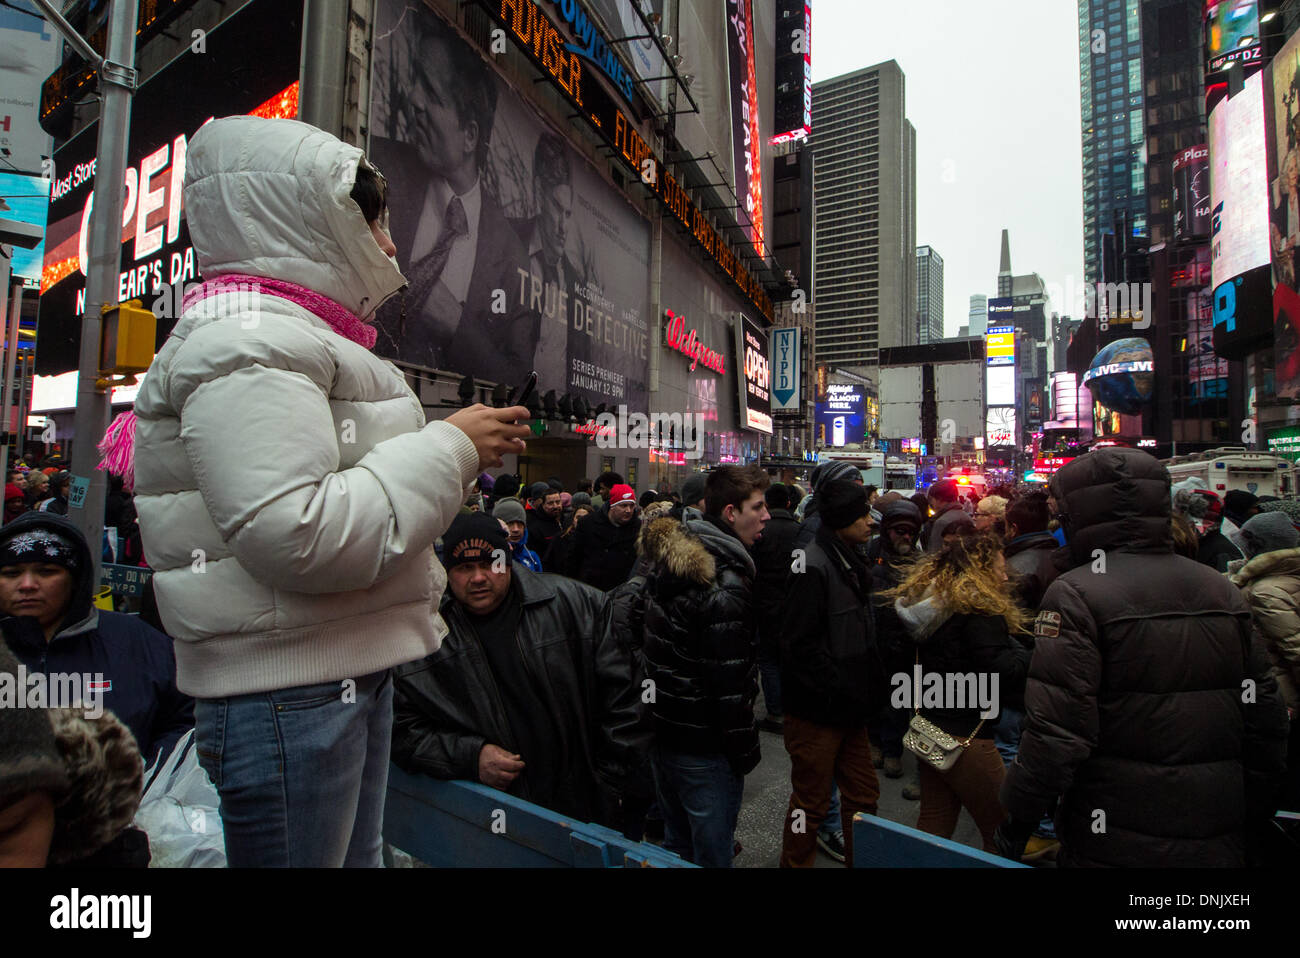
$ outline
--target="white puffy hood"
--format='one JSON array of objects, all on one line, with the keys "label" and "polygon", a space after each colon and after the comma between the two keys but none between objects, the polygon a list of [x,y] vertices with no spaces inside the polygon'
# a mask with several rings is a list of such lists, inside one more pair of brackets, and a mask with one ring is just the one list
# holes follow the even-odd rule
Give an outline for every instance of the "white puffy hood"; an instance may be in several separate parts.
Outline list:
[{"label": "white puffy hood", "polygon": [[184,204],[200,273],[206,280],[227,273],[241,273],[296,283],[334,300],[363,319],[371,319],[380,304],[407,284],[396,263],[379,249],[356,202],[350,196],[362,151],[315,127],[293,120],[235,116],[215,120],[200,128],[189,144],[184,182]]}]

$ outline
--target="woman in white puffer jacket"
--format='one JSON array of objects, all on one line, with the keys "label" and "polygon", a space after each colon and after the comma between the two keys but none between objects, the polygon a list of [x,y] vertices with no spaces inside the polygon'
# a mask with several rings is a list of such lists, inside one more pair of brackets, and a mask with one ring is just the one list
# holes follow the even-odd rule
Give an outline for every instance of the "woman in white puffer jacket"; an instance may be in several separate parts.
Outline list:
[{"label": "woman in white puffer jacket", "polygon": [[523,448],[527,410],[475,406],[426,425],[421,405],[395,366],[372,355],[374,312],[405,284],[386,232],[386,185],[356,148],[299,121],[231,117],[204,125],[189,145],[184,191],[188,223],[204,284],[187,294],[181,318],[151,367],[135,404],[135,499],[162,620],[175,640],[179,688],[196,697],[196,748],[219,793],[230,865],[377,866],[391,730],[391,667],[435,652],[447,629],[436,612],[446,579],[432,544],[452,521],[477,474]]}]

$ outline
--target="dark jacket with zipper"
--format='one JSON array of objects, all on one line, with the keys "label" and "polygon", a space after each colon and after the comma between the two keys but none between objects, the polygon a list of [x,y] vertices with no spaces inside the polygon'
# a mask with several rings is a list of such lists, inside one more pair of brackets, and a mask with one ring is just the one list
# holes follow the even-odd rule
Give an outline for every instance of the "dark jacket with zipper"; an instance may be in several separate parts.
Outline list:
[{"label": "dark jacket with zipper", "polygon": [[178,739],[194,725],[194,700],[177,689],[175,658],[171,639],[136,616],[98,610],[92,603],[90,552],[79,529],[69,519],[48,513],[28,512],[3,527],[6,536],[25,531],[49,530],[74,543],[78,553],[79,572],[75,573],[70,605],[55,635],[47,643],[38,619],[30,616],[9,616],[0,621],[6,643],[30,673],[80,675],[83,681],[103,681],[102,705],[132,731],[147,766],[170,754]]},{"label": "dark jacket with zipper", "polygon": [[870,572],[860,557],[823,524],[804,554],[805,567],[788,577],[788,586],[783,595],[781,623],[781,685],[784,712],[819,725],[841,728],[859,728],[880,713],[887,681],[876,641],[870,606]]},{"label": "dark jacket with zipper", "polygon": [[790,574],[795,543],[801,528],[800,524],[788,510],[772,509],[769,520],[763,528],[761,537],[750,550],[756,566],[755,603],[758,619],[758,636],[762,652],[775,660],[779,654],[779,627],[782,609],[782,601]]},{"label": "dark jacket with zipper", "polygon": [[1026,696],[1027,712],[1019,752],[1001,791],[1003,803],[1016,821],[1036,822],[1059,794],[1060,865],[1238,867],[1246,863],[1247,828],[1273,816],[1286,751],[1287,717],[1261,646],[1253,634],[1250,608],[1232,581],[1173,551],[1168,472],[1155,458],[1133,449],[1098,449],[1070,463],[1052,478],[1052,492],[1068,522],[1069,549],[1075,564],[1049,587],[1035,625],[1035,646]]},{"label": "dark jacket with zipper", "polygon": [[[528,767],[511,783],[510,794],[588,820],[607,817],[612,803],[642,766],[649,746],[649,722],[640,699],[643,691],[636,657],[612,639],[609,602],[599,591],[556,575],[534,573],[515,564],[511,571],[522,609],[516,637],[524,670],[533,678],[532,691],[542,701],[556,735],[543,737],[551,747],[550,755],[522,755],[525,766],[546,767],[548,780],[560,783],[553,794],[541,794],[532,786]],[[518,754],[520,735],[512,728],[499,686],[470,619],[448,589],[440,610],[450,630],[439,650],[421,660],[396,667],[394,677],[393,760],[405,770],[439,778],[478,781],[479,752],[488,743]]]},{"label": "dark jacket with zipper", "polygon": [[[929,707],[910,699],[909,717],[919,703],[920,715],[962,741],[975,732],[975,738],[992,739],[1003,706],[1022,708],[1030,657],[1029,648],[1011,636],[1002,616],[952,613],[936,597],[928,597],[913,605],[904,605],[901,599],[894,605],[912,643],[913,664],[919,664],[922,670],[922,697],[925,689],[925,677],[930,674],[943,675],[945,692],[949,686],[948,676],[975,675],[976,685],[965,684],[963,691],[967,698],[966,707]],[[992,674],[998,675],[996,702],[999,713],[984,719],[978,704],[970,702],[972,688],[978,693],[980,679],[985,676],[985,687],[990,690]]]},{"label": "dark jacket with zipper", "polygon": [[643,547],[653,563],[644,627],[647,677],[655,683],[653,711],[656,744],[689,754],[725,756],[733,772],[742,776],[757,766],[761,752],[752,709],[758,693],[755,618],[753,603],[754,563],[738,537],[710,516],[682,523],[671,517],[652,520],[643,537]]},{"label": "dark jacket with zipper", "polygon": [[1052,534],[1044,531],[1019,536],[1007,543],[1004,552],[1007,563],[1007,572],[1015,583],[1020,606],[1032,615],[1037,613],[1047,589],[1059,574],[1060,570],[1053,557],[1061,545]]},{"label": "dark jacket with zipper", "polygon": [[615,525],[609,517],[607,504],[584,517],[571,534],[576,538],[564,567],[553,570],[607,592],[628,579],[636,559],[636,544],[641,525],[640,517],[634,517],[622,526]]}]

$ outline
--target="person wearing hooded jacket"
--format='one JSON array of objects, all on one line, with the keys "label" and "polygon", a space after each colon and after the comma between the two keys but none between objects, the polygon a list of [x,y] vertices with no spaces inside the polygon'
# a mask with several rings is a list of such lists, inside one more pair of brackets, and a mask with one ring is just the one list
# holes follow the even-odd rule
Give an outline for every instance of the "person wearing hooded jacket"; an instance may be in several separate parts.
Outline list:
[{"label": "person wearing hooded jacket", "polygon": [[1287,770],[1282,806],[1300,812],[1300,534],[1288,516],[1280,512],[1265,512],[1250,518],[1241,528],[1240,535],[1249,557],[1234,563],[1230,575],[1231,581],[1239,587],[1250,606],[1256,627],[1264,640],[1272,671],[1290,718]]},{"label": "person wearing hooded jacket", "polygon": [[[783,595],[780,637],[781,685],[785,709],[784,741],[791,760],[792,789],[783,837],[781,867],[812,867],[816,858],[817,834],[830,806],[833,780],[840,784],[844,816],[850,818],[858,811],[875,814],[880,793],[867,727],[885,701],[886,680],[870,613],[870,571],[855,546],[867,543],[871,527],[870,506],[865,488],[848,480],[830,480],[821,487],[821,525],[799,568],[789,576]],[[844,862],[853,867],[852,831],[844,832]]]},{"label": "person wearing hooded jacket", "polygon": [[93,560],[81,531],[69,520],[61,516],[34,512],[22,515],[0,530],[0,626],[7,644],[30,674],[94,677],[99,690],[93,702],[114,714],[130,729],[148,766],[168,756],[181,736],[194,726],[194,700],[177,689],[173,641],[134,616],[96,609],[92,601]]},{"label": "person wearing hooded jacket", "polygon": [[763,494],[770,480],[759,467],[721,466],[708,475],[705,517],[682,522],[671,516],[653,520],[643,538],[643,548],[654,564],[645,616],[644,657],[647,677],[654,683],[653,719],[655,740],[652,757],[658,805],[665,822],[665,847],[704,867],[730,867],[745,775],[756,766],[761,756],[753,709],[758,692],[753,586],[756,570],[748,549],[759,536],[768,516]]},{"label": "person wearing hooded jacket", "polygon": [[178,688],[196,697],[196,752],[220,794],[227,858],[231,866],[378,866],[392,722],[390,667],[435,652],[447,628],[435,611],[446,580],[433,548],[481,471],[524,449],[526,409],[473,406],[426,425],[421,403],[396,367],[372,354],[375,310],[405,284],[385,229],[387,185],[357,148],[300,121],[239,116],[210,121],[190,140],[183,188],[187,219],[204,284],[188,293],[177,325],[157,356],[135,402],[135,490],[144,550],[154,574],[159,612],[176,644]]},{"label": "person wearing hooded jacket", "polygon": [[969,677],[992,693],[987,703],[971,702],[964,691],[950,699],[944,694],[938,707],[914,700],[912,683],[894,685],[890,705],[921,716],[964,744],[955,764],[942,772],[919,758],[921,802],[916,829],[951,839],[963,806],[970,814],[980,831],[986,851],[994,851],[994,835],[1005,814],[998,797],[1006,769],[993,741],[1002,706],[1021,707],[1030,657],[1029,649],[1015,638],[1025,620],[1007,576],[1001,538],[991,533],[957,537],[915,562],[897,587],[882,594],[891,600],[913,646],[913,662],[925,676],[940,676],[943,689],[959,689],[955,676]]},{"label": "person wearing hooded jacket", "polygon": [[[896,499],[880,507],[880,535],[870,542],[867,559],[871,573],[875,626],[881,653],[890,675],[912,667],[912,651],[906,637],[906,630],[895,610],[893,600],[882,600],[876,597],[901,583],[909,566],[920,555],[918,539],[923,525],[922,513],[915,503],[907,499]],[[903,736],[907,727],[907,715],[883,703],[879,725],[884,772],[887,777],[897,778],[902,776]],[[919,784],[904,787],[904,798],[919,799]]]},{"label": "person wearing hooded jacket", "polygon": [[820,507],[819,492],[827,482],[840,479],[863,483],[861,471],[851,463],[841,460],[831,460],[816,465],[811,474],[812,493],[810,497],[802,506],[801,526],[794,543],[796,548],[805,548],[813,541],[821,524],[818,512]]},{"label": "person wearing hooded jacket", "polygon": [[1060,866],[1239,867],[1247,863],[1248,832],[1272,817],[1285,760],[1286,713],[1242,595],[1224,576],[1172,550],[1170,477],[1164,466],[1141,450],[1114,447],[1096,450],[1074,460],[1053,476],[1050,487],[1074,565],[1048,588],[1034,625],[1035,645],[1026,694],[1026,718],[1018,751],[1001,793],[1010,817],[998,829],[998,852],[1016,859],[1041,815],[1061,796],[1056,821]]}]

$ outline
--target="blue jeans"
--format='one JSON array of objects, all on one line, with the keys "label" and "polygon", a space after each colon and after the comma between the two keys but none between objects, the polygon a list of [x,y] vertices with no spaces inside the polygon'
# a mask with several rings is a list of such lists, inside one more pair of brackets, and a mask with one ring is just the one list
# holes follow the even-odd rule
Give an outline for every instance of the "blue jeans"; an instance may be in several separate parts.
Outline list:
[{"label": "blue jeans", "polygon": [[653,767],[658,804],[664,820],[664,838],[663,847],[702,867],[730,868],[734,857],[734,837],[744,786],[743,776],[735,774],[724,755],[697,755],[678,752],[656,744],[653,755]]},{"label": "blue jeans", "polygon": [[217,788],[229,867],[381,867],[382,821],[391,746],[393,686],[388,670],[351,680],[196,702],[196,749],[199,762]]},{"label": "blue jeans", "polygon": [[1005,765],[1009,766],[1013,763],[1018,751],[1024,717],[1024,712],[1008,706],[1003,706],[995,730],[995,745]]},{"label": "blue jeans", "polygon": [[[1024,712],[1008,706],[1002,706],[998,723],[995,729],[995,745],[1004,763],[1009,768],[1017,756],[1025,716]],[[1054,824],[1050,814],[1043,818],[1035,832],[1038,837],[1055,838]]]},{"label": "blue jeans", "polygon": [[779,662],[768,658],[760,651],[758,658],[758,663],[761,683],[767,715],[773,718],[781,718],[783,714],[781,697],[780,674]]},{"label": "blue jeans", "polygon": [[819,829],[819,834],[826,835],[832,835],[843,830],[842,825],[840,803],[840,795],[837,783],[833,782],[830,803],[827,814]]}]

